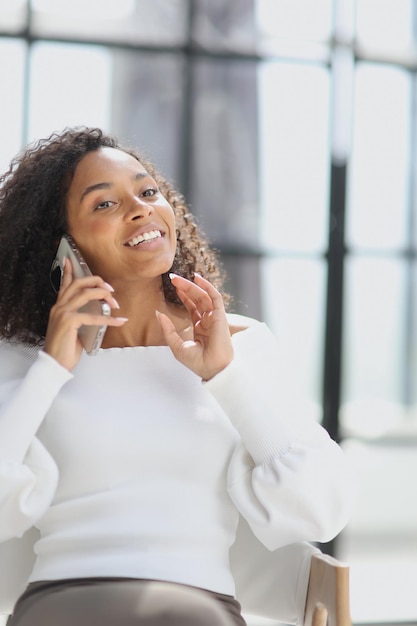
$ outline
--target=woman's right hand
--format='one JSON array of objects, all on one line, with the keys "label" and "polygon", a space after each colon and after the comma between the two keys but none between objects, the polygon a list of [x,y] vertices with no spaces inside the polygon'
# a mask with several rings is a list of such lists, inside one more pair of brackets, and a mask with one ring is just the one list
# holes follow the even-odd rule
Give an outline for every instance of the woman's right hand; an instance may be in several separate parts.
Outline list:
[{"label": "woman's right hand", "polygon": [[91,276],[75,280],[70,259],[65,259],[63,277],[57,300],[50,310],[48,325],[43,350],[68,370],[72,370],[78,362],[81,356],[83,348],[78,335],[79,328],[83,325],[93,325],[122,326],[128,319],[122,318],[94,314],[78,311],[91,300],[105,300],[113,310],[119,308],[117,301],[112,296],[112,287],[98,276]]}]

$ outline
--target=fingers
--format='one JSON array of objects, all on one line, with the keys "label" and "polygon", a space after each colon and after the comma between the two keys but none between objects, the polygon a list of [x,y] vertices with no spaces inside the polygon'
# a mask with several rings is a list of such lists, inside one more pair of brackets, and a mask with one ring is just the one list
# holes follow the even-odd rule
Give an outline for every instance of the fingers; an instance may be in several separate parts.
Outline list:
[{"label": "fingers", "polygon": [[90,276],[78,279],[74,279],[71,261],[66,258],[64,262],[64,268],[63,277],[56,304],[59,306],[69,306],[73,310],[79,309],[92,300],[105,300],[113,310],[120,308],[118,303],[112,295],[114,289],[99,276]]},{"label": "fingers", "polygon": [[80,309],[90,302],[94,300],[98,301],[103,300],[113,309],[120,309],[119,305],[117,301],[105,287],[95,286],[81,288],[75,285],[73,289],[66,292],[59,302],[62,305],[70,305],[71,309]]},{"label": "fingers", "polygon": [[70,260],[66,258],[64,262],[64,269],[61,287],[58,293],[57,300],[50,313],[50,326],[57,328],[76,331],[82,326],[121,326],[126,322],[127,318],[111,316],[102,311],[103,307],[98,303],[104,301],[112,310],[121,308],[112,294],[113,288],[99,276],[91,276],[75,279],[73,275],[73,268]]},{"label": "fingers", "polygon": [[177,289],[177,294],[187,310],[190,315],[193,325],[197,324],[201,319],[202,315],[199,311],[197,307],[191,299],[187,295],[185,292],[178,288]]},{"label": "fingers", "polygon": [[221,294],[205,279],[196,274],[194,282],[174,274],[170,274],[170,278],[181,301],[189,313],[193,323],[193,332],[192,339],[183,340],[168,316],[162,313],[156,313],[167,344],[177,359],[204,380],[209,380],[228,365],[233,358],[233,349],[229,327]]},{"label": "fingers", "polygon": [[155,313],[164,335],[166,339],[170,338],[172,340],[175,335],[179,336],[177,332],[173,323],[167,315],[157,310],[156,309]]},{"label": "fingers", "polygon": [[104,301],[112,309],[118,309],[119,305],[112,294],[113,288],[98,276],[89,276],[84,278],[74,279],[71,263],[67,258],[64,263],[64,269],[61,287],[58,293],[57,299],[50,311],[44,346],[44,351],[54,358],[64,367],[71,371],[78,362],[82,352],[82,345],[78,332],[81,326],[105,326],[120,327],[126,323],[127,318],[106,315],[100,302]]},{"label": "fingers", "polygon": [[200,317],[214,310],[219,310],[224,312],[224,303],[221,295],[215,287],[208,281],[198,274],[195,274],[195,278],[194,282],[175,274],[170,274],[170,278],[176,289],[179,297],[189,312],[194,316],[198,314]]},{"label": "fingers", "polygon": [[181,338],[177,332],[173,323],[167,315],[156,310],[156,315],[159,323],[166,342],[171,349],[175,357],[179,359],[180,352],[184,344]]}]

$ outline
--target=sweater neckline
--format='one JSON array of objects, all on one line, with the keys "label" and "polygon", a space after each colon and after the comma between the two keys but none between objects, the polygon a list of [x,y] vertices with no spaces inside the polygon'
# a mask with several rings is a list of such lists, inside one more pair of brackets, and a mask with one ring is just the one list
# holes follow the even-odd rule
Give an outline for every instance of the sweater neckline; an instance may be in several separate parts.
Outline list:
[{"label": "sweater neckline", "polygon": [[153,345],[145,346],[140,345],[136,346],[128,346],[120,347],[122,346],[117,346],[106,348],[99,348],[98,354],[109,352],[120,351],[148,350],[157,350],[170,349],[168,345]]}]

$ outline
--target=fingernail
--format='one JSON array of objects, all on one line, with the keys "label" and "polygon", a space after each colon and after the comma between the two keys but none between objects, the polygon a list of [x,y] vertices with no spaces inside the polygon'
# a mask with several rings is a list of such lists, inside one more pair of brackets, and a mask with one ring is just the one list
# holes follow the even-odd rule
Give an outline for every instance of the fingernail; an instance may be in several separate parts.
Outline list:
[{"label": "fingernail", "polygon": [[112,300],[113,304],[114,304],[115,308],[120,309],[120,306],[116,299],[113,296]]},{"label": "fingernail", "polygon": [[109,284],[106,282],[104,282],[105,287],[109,290],[109,291],[114,292],[114,288]]},{"label": "fingernail", "polygon": [[159,318],[160,314],[159,310],[155,310],[156,317]]},{"label": "fingernail", "polygon": [[113,318],[119,321],[126,322],[128,321],[128,318],[124,317],[115,317],[117,318]]},{"label": "fingernail", "polygon": [[173,273],[169,273],[169,277],[171,280],[179,275],[176,275],[178,274]]}]

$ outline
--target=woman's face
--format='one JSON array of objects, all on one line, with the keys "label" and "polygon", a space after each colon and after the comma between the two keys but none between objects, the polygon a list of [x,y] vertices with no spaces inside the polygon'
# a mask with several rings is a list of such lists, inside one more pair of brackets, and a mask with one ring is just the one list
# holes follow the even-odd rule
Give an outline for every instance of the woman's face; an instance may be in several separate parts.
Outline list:
[{"label": "woman's face", "polygon": [[74,238],[93,273],[101,276],[110,283],[118,281],[135,281],[140,278],[153,278],[166,272],[171,268],[176,248],[175,217],[171,206],[159,191],[155,181],[135,158],[121,150],[105,147],[89,153],[78,164],[67,195],[66,204],[69,232]]}]

